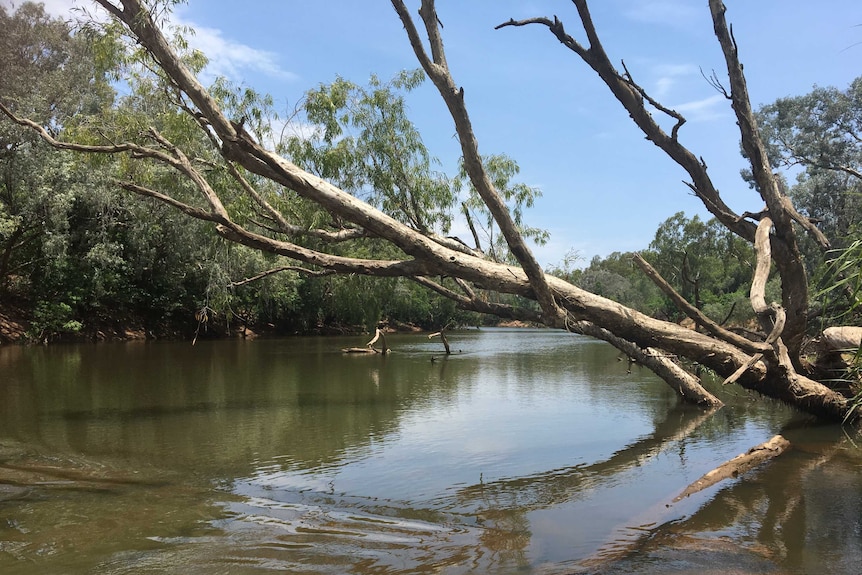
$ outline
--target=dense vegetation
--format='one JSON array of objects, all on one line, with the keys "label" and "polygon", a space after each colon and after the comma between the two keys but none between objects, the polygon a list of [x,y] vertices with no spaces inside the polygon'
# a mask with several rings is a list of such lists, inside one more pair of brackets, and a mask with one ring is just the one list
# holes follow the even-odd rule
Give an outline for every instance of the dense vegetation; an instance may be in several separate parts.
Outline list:
[{"label": "dense vegetation", "polygon": [[[381,320],[435,328],[451,323],[478,323],[482,319],[406,279],[311,273],[295,268],[244,282],[268,270],[293,267],[279,257],[229,242],[212,234],[210,227],[159,202],[116,193],[114,181],[126,167],[123,159],[87,158],[51,149],[31,130],[0,121],[0,290],[4,311],[28,319],[27,339],[45,341],[72,334],[121,334],[130,328],[148,336],[186,336],[211,327],[220,334],[231,328],[267,329],[287,333],[358,327],[368,329]],[[364,88],[343,79],[310,90],[299,114],[319,128],[314,134],[277,140],[277,148],[299,165],[353,193],[417,229],[448,231],[454,208],[469,216],[476,246],[498,261],[512,261],[504,240],[464,171],[451,177],[441,173],[406,114],[405,97],[425,76],[414,70],[386,82],[374,78]],[[156,117],[159,132],[206,155],[199,130],[173,107],[170,84],[156,81],[118,54],[119,37],[82,28],[73,34],[66,23],[49,18],[38,5],[26,3],[12,13],[0,6],[0,52],[0,94],[4,101],[60,134],[95,139],[93,117],[107,118],[123,131],[138,132]],[[802,169],[788,192],[800,211],[817,220],[839,250],[825,257],[815,245],[804,248],[814,290],[841,283],[826,312],[858,314],[858,300],[841,300],[859,287],[858,263],[862,233],[862,144],[858,136],[862,117],[862,77],[845,90],[822,88],[763,107],[758,114],[776,168],[795,166]],[[717,322],[743,328],[755,320],[747,300],[754,259],[752,246],[716,221],[677,213],[664,222],[641,255],[688,300]],[[631,261],[632,254],[614,253],[580,268],[574,257],[548,271],[583,288],[657,317],[680,321],[685,316]],[[245,127],[259,138],[274,140],[270,98],[219,80],[212,90],[223,106],[248,119]],[[509,202],[524,235],[542,243],[548,234],[522,224],[523,212],[541,192],[512,181],[519,169],[513,160],[503,156],[485,159],[498,189]],[[371,238],[344,248],[353,257],[379,257],[392,247]],[[295,198],[289,209],[310,223],[329,217],[323,211]],[[205,63],[202,54],[187,54],[188,63],[199,70]],[[518,305],[528,305],[514,296],[488,295]],[[155,170],[147,177],[164,185],[166,175]]]},{"label": "dense vegetation", "polygon": [[[448,323],[476,323],[477,315],[455,310],[455,305],[400,277],[373,281],[368,277],[305,274],[288,270],[246,283],[242,281],[283,264],[276,257],[214,237],[209,226],[187,218],[164,203],[116,193],[114,181],[124,167],[113,161],[51,150],[33,131],[0,121],[0,302],[7,317],[28,319],[26,339],[44,341],[75,335],[121,337],[128,329],[149,337],[182,336],[247,327],[286,333],[373,327],[380,319],[436,329]],[[158,129],[167,136],[187,142],[200,137],[185,118],[167,109],[164,84],[156,85],[127,62],[117,60],[116,38],[95,35],[94,30],[71,31],[66,23],[48,17],[39,4],[25,3],[12,14],[0,5],[0,53],[0,96],[8,103],[61,134],[87,137],[98,115],[130,133],[141,130],[149,114],[158,113]],[[304,112],[324,127],[315,139],[291,138],[279,144],[298,161],[361,192],[365,188],[379,190],[378,204],[394,201],[385,192],[403,183],[380,181],[389,174],[403,174],[411,185],[421,179],[428,201],[402,210],[401,217],[445,219],[455,184],[431,170],[431,159],[403,112],[403,93],[422,80],[415,72],[384,85],[377,82],[365,89],[341,80],[309,92]],[[239,91],[220,79],[215,87],[226,106],[250,111],[258,134],[266,134],[270,99],[250,91]],[[322,106],[335,98],[352,113],[341,126],[335,115],[324,119]],[[395,126],[385,126],[399,141],[386,140],[371,131],[385,127],[378,121],[382,112],[394,112]],[[359,128],[359,136],[332,140],[348,128]],[[380,165],[367,161],[371,156],[404,165]],[[198,69],[205,63],[198,54],[189,56]],[[383,245],[369,240],[364,248],[373,252]],[[395,144],[409,156],[392,155]]]}]

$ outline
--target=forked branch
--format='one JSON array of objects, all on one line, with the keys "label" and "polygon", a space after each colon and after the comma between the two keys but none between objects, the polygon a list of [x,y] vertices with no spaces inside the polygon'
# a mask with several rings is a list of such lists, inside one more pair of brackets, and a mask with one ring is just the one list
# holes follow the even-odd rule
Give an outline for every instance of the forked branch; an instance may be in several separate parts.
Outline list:
[{"label": "forked branch", "polygon": [[769,345],[749,340],[724,328],[704,314],[701,310],[692,305],[681,295],[639,254],[634,254],[633,261],[675,304],[685,314],[712,334],[719,338],[732,344],[749,353],[763,352],[771,349]]},{"label": "forked branch", "polygon": [[561,20],[555,16],[553,21],[547,18],[533,18],[516,21],[512,19],[496,27],[499,28],[537,24],[546,26],[556,39],[576,54],[598,74],[646,137],[662,150],[688,173],[691,179],[691,189],[709,211],[724,225],[741,237],[753,242],[754,226],[738,217],[725,203],[709,177],[704,163],[678,141],[677,134],[681,125],[679,117],[669,114],[677,120],[671,134],[666,133],[656,121],[648,109],[646,103],[660,110],[668,109],[651,98],[645,97],[645,91],[635,83],[628,72],[624,75],[619,73],[610,61],[593,22],[586,0],[573,0],[588,42],[586,47],[566,33]]},{"label": "forked branch", "polygon": [[505,238],[512,253],[528,277],[544,316],[543,323],[553,327],[564,327],[566,314],[558,305],[545,277],[544,272],[527,245],[502,197],[498,193],[484,167],[470,118],[465,105],[463,88],[458,88],[447,66],[444,48],[439,29],[439,22],[433,0],[423,0],[419,13],[424,25],[431,49],[432,59],[428,55],[418,31],[403,1],[392,0],[392,4],[405,27],[412,47],[423,68],[442,96],[454,121],[461,146],[465,169],[474,187],[487,206]]}]

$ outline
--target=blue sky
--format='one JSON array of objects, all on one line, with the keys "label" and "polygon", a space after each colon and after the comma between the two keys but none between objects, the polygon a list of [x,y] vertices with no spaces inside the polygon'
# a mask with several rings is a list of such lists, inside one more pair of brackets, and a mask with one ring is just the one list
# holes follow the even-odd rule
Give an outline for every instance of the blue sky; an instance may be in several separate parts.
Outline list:
[{"label": "blue sky", "polygon": [[[574,5],[566,0],[438,0],[438,10],[452,75],[464,91],[482,154],[506,153],[520,163],[520,181],[540,188],[544,195],[524,217],[528,224],[550,231],[550,243],[533,249],[544,266],[559,263],[569,250],[576,250],[587,264],[592,256],[646,248],[659,224],[676,212],[707,215],[683,183],[686,174],[645,139],[594,73],[540,26],[494,30],[494,26],[512,18],[559,15],[570,35],[583,39]],[[305,91],[340,76],[363,85],[372,73],[387,79],[400,70],[418,67],[402,26],[388,0],[192,0],[177,9],[175,19],[198,30],[190,42],[211,57],[210,74],[224,74],[232,80],[273,95],[280,110],[292,109]],[[725,66],[713,34],[706,0],[593,0],[592,16],[612,61],[624,60],[635,80],[663,104],[682,113],[687,119],[679,139],[707,163],[710,173],[729,205],[738,212],[759,210],[763,203],[741,180],[738,135],[730,106],[701,75],[715,70],[723,81]],[[862,72],[862,4],[857,0],[725,0],[755,107],[785,96],[805,94],[815,85],[844,88]],[[410,115],[445,172],[453,176],[460,153],[451,119],[430,81],[409,96]],[[85,0],[49,0],[45,5],[53,14],[68,14],[71,6],[87,6]],[[462,227],[453,230],[467,240]]]}]

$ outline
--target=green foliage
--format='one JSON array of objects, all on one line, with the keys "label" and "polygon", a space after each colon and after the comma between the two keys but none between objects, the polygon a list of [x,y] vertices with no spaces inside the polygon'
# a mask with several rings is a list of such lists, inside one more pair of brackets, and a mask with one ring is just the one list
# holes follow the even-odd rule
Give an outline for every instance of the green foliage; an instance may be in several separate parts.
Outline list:
[{"label": "green foliage", "polygon": [[[77,116],[98,110],[112,98],[111,90],[95,61],[87,38],[72,35],[67,23],[49,18],[40,4],[24,3],[11,15],[0,5],[0,54],[0,98],[11,110],[23,113],[55,133]],[[68,230],[66,216],[74,200],[73,188],[82,178],[67,155],[50,151],[33,132],[8,122],[0,122],[0,292],[26,287],[31,284],[30,274],[48,258],[64,253]]]},{"label": "green foliage", "polygon": [[857,239],[845,248],[832,251],[822,270],[817,283],[821,287],[817,295],[824,301],[824,309],[832,311],[827,316],[829,323],[853,323],[859,320],[862,315],[862,239]]},{"label": "green foliage", "polygon": [[[525,225],[523,221],[523,209],[532,207],[536,199],[542,196],[541,190],[512,180],[520,171],[518,164],[511,158],[504,154],[494,154],[482,158],[485,169],[497,192],[509,206],[515,224],[524,238],[533,240],[537,245],[544,245],[549,240],[549,233],[545,230]],[[467,198],[464,203],[467,209],[480,217],[473,219],[474,226],[479,226],[480,241],[484,240],[485,250],[494,261],[517,263],[508,248],[504,237],[497,229],[493,216],[469,179],[462,159],[458,176],[454,182],[457,192],[467,189]]]},{"label": "green foliage", "polygon": [[[640,253],[676,291],[714,320],[743,325],[754,317],[748,299],[748,289],[753,269],[754,256],[753,249],[743,240],[734,236],[714,219],[704,222],[697,215],[689,219],[680,211],[660,225],[649,248]],[[685,316],[632,261],[633,254],[615,252],[604,258],[594,257],[585,269],[573,269],[571,258],[560,267],[550,271],[582,288],[653,316],[679,320]],[[777,280],[771,280],[767,289],[778,290]]]},{"label": "green foliage", "polygon": [[47,343],[56,337],[64,334],[77,333],[84,326],[81,322],[72,318],[73,314],[73,307],[64,302],[39,302],[33,312],[31,325],[27,335],[32,340]]},{"label": "green foliage", "polygon": [[[745,313],[734,318],[740,322],[750,314],[750,305],[740,306],[739,302],[746,297],[754,266],[754,249],[744,240],[731,233],[714,218],[704,222],[697,216],[688,219],[683,212],[679,212],[660,225],[645,257],[677,292],[716,321],[723,321],[735,303],[734,313]],[[671,317],[679,315],[668,301],[664,311]]]},{"label": "green foliage", "polygon": [[555,275],[561,275],[579,287],[601,296],[608,298],[643,312],[652,315],[660,314],[663,309],[664,300],[660,291],[632,262],[633,253],[614,252],[605,258],[595,257],[591,260],[589,266],[581,270],[571,270],[566,274],[564,268],[556,271]]},{"label": "green foliage", "polygon": [[[31,338],[43,340],[120,320],[161,332],[181,317],[191,318],[197,293],[202,293],[206,285],[194,264],[206,259],[211,233],[162,204],[117,194],[111,178],[132,170],[152,176],[147,183],[177,189],[175,176],[137,162],[105,156],[82,157],[52,150],[28,130],[0,121],[0,290],[32,308],[33,326]],[[3,57],[0,61],[0,98],[7,106],[37,121],[61,137],[102,144],[111,132],[118,140],[134,138],[151,123],[183,144],[200,137],[196,124],[167,99],[165,86],[139,70],[132,73],[132,58],[123,50],[115,29],[86,28],[73,34],[65,22],[50,19],[40,7],[27,3],[10,16],[1,6]],[[107,80],[119,77],[116,67],[122,67],[126,95],[116,101]]]},{"label": "green foliage", "polygon": [[[773,166],[797,171],[796,182],[787,192],[797,208],[817,222],[818,226],[837,248],[845,247],[857,239],[862,221],[862,78],[856,78],[846,90],[816,87],[808,94],[780,99],[759,109],[757,117]],[[816,246],[806,245],[806,255],[811,270],[822,262],[822,255]]]},{"label": "green foliage", "polygon": [[[851,325],[859,325],[862,320],[862,239],[857,239],[844,249],[831,251],[816,284],[821,287],[817,295],[823,303],[825,323]],[[862,408],[862,348],[858,348],[844,376],[851,385],[851,389],[859,390],[851,400],[851,407],[847,414],[845,421]]]},{"label": "green foliage", "polygon": [[311,136],[292,135],[281,142],[281,148],[295,163],[367,201],[403,223],[421,232],[447,232],[451,224],[451,211],[455,196],[448,179],[441,173],[433,169],[438,162],[431,157],[414,125],[408,118],[405,96],[425,79],[421,69],[402,72],[388,82],[383,82],[373,75],[367,87],[361,87],[339,77],[332,83],[307,92],[303,108],[307,121],[317,128]]}]

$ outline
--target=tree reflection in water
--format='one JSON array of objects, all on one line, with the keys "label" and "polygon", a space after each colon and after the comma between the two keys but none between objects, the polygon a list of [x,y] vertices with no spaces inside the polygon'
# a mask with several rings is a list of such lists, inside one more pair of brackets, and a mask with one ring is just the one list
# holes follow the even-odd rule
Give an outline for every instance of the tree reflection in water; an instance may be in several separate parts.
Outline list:
[{"label": "tree reflection in water", "polygon": [[[678,505],[667,504],[653,510],[655,520],[647,525],[630,525],[590,556],[570,566],[575,572],[586,571],[597,574],[630,573],[772,573],[858,573],[862,558],[862,455],[857,445],[834,426],[812,432],[812,428],[784,430],[794,447],[781,457],[731,483],[721,484]],[[522,557],[529,542],[527,513],[582,497],[593,487],[630,467],[640,465],[701,425],[710,415],[677,418],[678,427],[667,422],[657,427],[656,433],[620,451],[606,461],[536,476],[471,486],[459,492],[464,504],[485,508],[480,513],[492,525],[495,536],[488,545],[490,550],[501,543],[516,547],[515,555]],[[680,516],[675,507],[692,508],[692,513]],[[497,532],[509,529],[509,536],[497,536]],[[626,533],[637,533],[636,537],[626,537]]]}]

